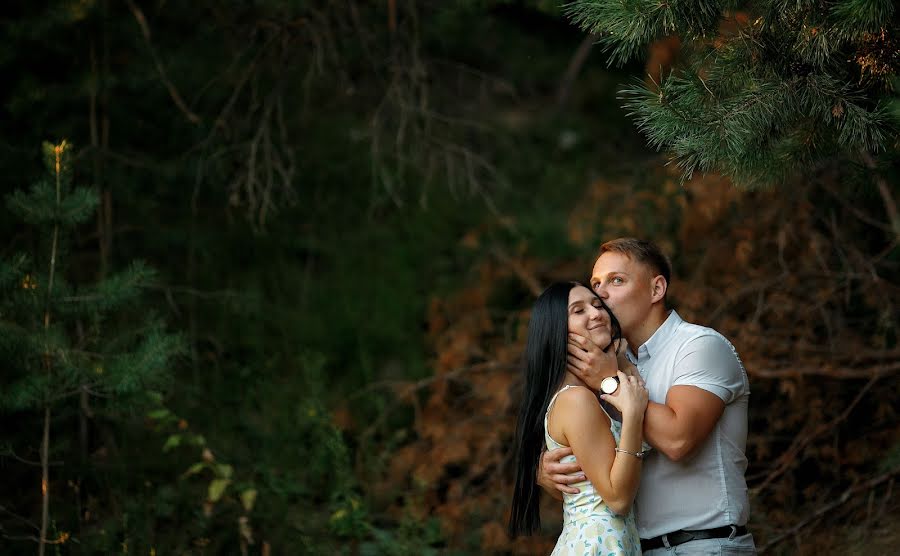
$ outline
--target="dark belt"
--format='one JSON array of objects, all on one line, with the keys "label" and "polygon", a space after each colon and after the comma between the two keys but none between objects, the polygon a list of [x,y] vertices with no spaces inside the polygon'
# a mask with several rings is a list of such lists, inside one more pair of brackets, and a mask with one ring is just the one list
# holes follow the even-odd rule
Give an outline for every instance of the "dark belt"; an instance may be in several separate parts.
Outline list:
[{"label": "dark belt", "polygon": [[679,530],[649,539],[641,539],[641,551],[648,551],[660,548],[680,545],[691,541],[698,540],[721,538],[732,538],[748,534],[745,526],[736,526],[730,525],[717,528],[700,530]]}]

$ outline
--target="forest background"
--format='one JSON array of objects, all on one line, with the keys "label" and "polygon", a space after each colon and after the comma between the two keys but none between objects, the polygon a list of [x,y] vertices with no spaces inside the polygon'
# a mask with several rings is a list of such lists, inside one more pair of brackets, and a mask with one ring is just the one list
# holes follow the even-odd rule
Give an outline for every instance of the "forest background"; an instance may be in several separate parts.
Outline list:
[{"label": "forest background", "polygon": [[[748,479],[753,507],[750,526],[763,552],[782,554],[888,554],[900,541],[900,508],[894,482],[900,469],[898,308],[900,304],[897,136],[889,125],[871,150],[815,157],[822,135],[800,142],[809,158],[779,158],[796,169],[759,184],[700,159],[692,177],[650,145],[637,128],[623,88],[653,87],[689,54],[678,38],[646,36],[635,54],[618,64],[553,1],[205,2],[61,0],[7,4],[2,12],[0,158],[3,185],[0,326],[3,485],[0,489],[0,553],[15,554],[540,554],[550,552],[560,523],[559,507],[545,499],[543,535],[512,541],[504,535],[511,489],[511,442],[521,380],[519,362],[531,304],[542,287],[557,279],[585,279],[601,241],[625,235],[655,239],[675,263],[671,300],[684,318],[718,329],[735,342],[752,384]],[[850,121],[868,101],[896,117],[897,18],[847,60],[871,78],[853,102],[827,105],[835,121]],[[782,79],[796,83],[817,76],[816,67],[784,51]],[[735,10],[712,22],[724,28],[754,24]]]}]

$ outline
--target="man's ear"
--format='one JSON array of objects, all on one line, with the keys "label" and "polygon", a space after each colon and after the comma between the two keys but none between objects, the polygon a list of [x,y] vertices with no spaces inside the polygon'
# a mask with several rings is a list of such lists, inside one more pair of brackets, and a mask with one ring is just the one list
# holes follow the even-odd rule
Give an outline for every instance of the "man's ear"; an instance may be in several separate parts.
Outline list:
[{"label": "man's ear", "polygon": [[662,275],[658,275],[651,280],[651,302],[656,303],[664,299],[667,291],[667,281]]}]

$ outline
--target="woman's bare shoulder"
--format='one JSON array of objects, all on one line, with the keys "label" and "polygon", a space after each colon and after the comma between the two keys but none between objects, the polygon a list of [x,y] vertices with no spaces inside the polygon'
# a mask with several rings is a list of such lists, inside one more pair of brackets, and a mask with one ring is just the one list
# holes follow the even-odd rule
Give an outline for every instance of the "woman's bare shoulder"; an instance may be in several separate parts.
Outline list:
[{"label": "woman's bare shoulder", "polygon": [[600,440],[607,435],[612,435],[609,431],[610,422],[609,418],[603,410],[595,393],[587,387],[578,386],[569,388],[559,394],[554,408],[551,427],[555,438],[560,437],[564,439],[566,445],[572,446],[573,439],[580,438],[590,444]]},{"label": "woman's bare shoulder", "polygon": [[602,415],[606,417],[600,405],[599,400],[596,395],[591,389],[581,386],[573,386],[566,389],[558,395],[556,403],[559,407],[561,415],[565,415],[565,420],[587,417],[593,419],[598,414]]}]

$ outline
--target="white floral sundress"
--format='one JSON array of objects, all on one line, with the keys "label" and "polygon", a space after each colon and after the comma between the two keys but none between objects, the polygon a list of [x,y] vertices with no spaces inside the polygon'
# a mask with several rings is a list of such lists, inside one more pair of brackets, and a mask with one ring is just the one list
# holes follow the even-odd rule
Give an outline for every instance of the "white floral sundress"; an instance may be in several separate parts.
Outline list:
[{"label": "white floral sundress", "polygon": [[[551,556],[641,556],[640,543],[632,510],[623,516],[615,513],[595,490],[589,480],[571,485],[579,489],[579,494],[563,494],[563,528]],[[544,420],[545,440],[548,450],[556,449],[565,446],[555,441],[548,433],[547,418],[559,394],[573,385],[567,385],[556,393],[551,400]],[[620,439],[621,423],[611,418],[610,428],[617,445]],[[563,463],[576,461],[575,455],[571,455],[559,460]]]}]

